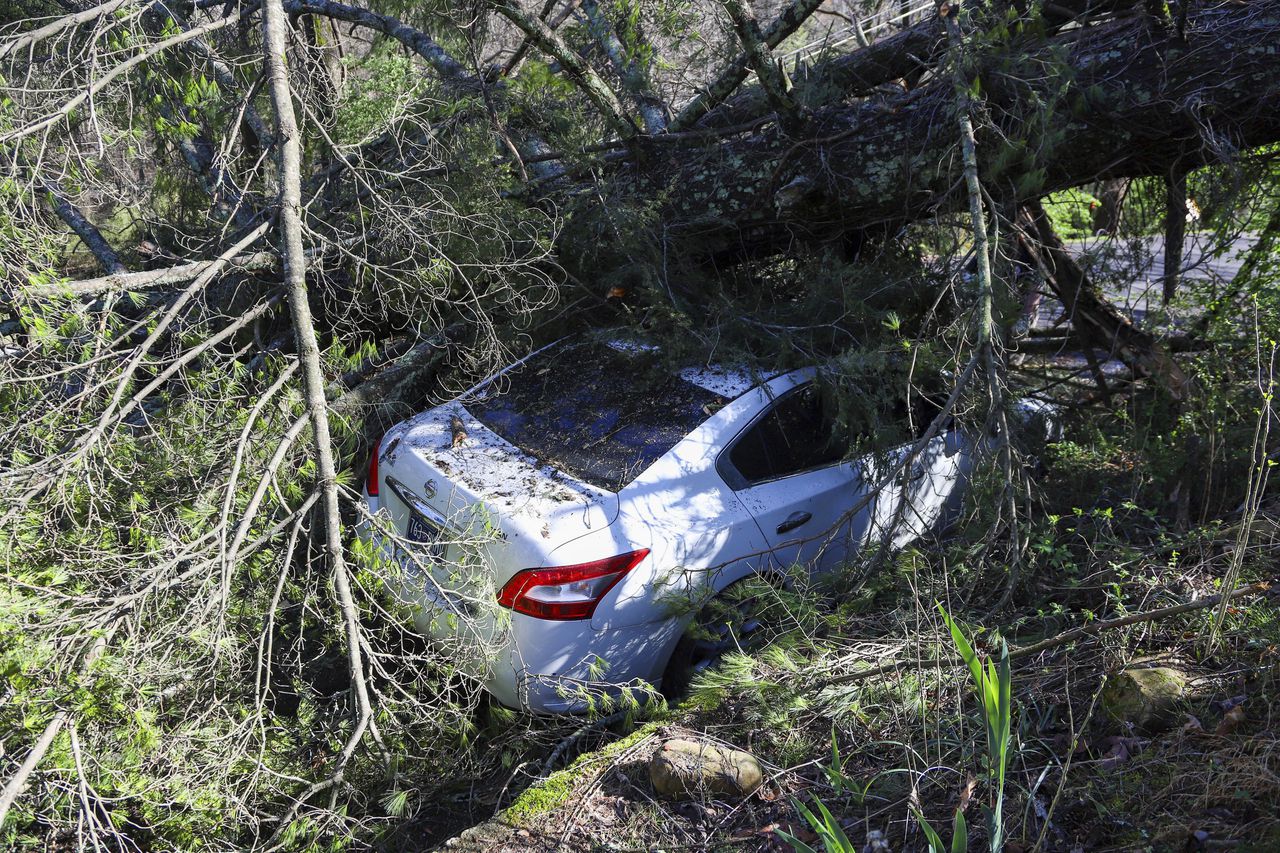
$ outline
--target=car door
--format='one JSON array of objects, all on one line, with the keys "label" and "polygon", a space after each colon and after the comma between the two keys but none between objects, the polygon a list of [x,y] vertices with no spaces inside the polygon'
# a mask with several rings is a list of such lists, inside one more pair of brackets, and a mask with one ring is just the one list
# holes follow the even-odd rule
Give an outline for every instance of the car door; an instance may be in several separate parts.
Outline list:
[{"label": "car door", "polygon": [[[951,521],[956,512],[966,477],[970,443],[952,422],[946,424],[918,453],[879,490],[869,541],[889,543],[893,548],[900,548],[923,536],[937,532]],[[900,434],[889,448],[873,453],[860,462],[862,477],[872,483],[884,482],[887,474],[898,468],[941,410],[940,394],[912,393],[892,401],[886,419],[909,429]]]},{"label": "car door", "polygon": [[717,467],[725,481],[754,518],[771,551],[771,563],[784,571],[797,563],[817,572],[831,569],[859,548],[865,539],[875,505],[855,465],[842,460],[848,443],[840,440],[821,389],[810,381],[779,393],[753,422],[720,454]]},{"label": "car door", "polygon": [[[921,537],[938,532],[947,525],[956,507],[963,483],[966,441],[956,429],[948,429],[928,442],[917,455],[879,494],[871,538],[881,537],[891,527],[889,541],[894,548],[901,548]],[[896,466],[909,452],[913,443],[896,449],[889,457]]]}]

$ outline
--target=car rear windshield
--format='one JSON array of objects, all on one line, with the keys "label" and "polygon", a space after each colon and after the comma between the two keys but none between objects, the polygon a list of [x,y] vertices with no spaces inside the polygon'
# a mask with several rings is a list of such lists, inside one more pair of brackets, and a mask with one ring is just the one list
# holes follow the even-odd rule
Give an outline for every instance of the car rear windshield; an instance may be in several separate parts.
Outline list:
[{"label": "car rear windshield", "polygon": [[470,412],[487,427],[535,458],[587,483],[611,491],[619,491],[727,401],[716,394],[681,378],[671,367],[662,365],[656,352],[624,350],[599,342],[559,344],[538,354],[512,370],[465,404]]}]

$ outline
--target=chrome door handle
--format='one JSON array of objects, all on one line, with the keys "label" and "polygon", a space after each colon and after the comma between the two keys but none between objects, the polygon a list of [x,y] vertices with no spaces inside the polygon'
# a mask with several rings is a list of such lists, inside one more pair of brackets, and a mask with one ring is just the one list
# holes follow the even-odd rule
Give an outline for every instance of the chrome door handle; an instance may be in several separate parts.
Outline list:
[{"label": "chrome door handle", "polygon": [[779,535],[798,528],[807,522],[812,518],[812,514],[806,511],[796,511],[790,515],[781,523],[777,526],[776,531]]}]

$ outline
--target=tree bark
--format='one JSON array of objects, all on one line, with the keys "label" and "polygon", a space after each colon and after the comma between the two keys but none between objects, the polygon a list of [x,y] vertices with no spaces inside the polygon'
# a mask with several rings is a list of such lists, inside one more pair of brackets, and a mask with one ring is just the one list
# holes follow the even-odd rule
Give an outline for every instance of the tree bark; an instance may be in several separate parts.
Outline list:
[{"label": "tree bark", "polygon": [[774,57],[754,17],[741,0],[720,0],[732,21],[750,68],[754,70],[772,108],[781,118],[785,127],[790,131],[799,130],[800,114],[786,87],[783,73]]},{"label": "tree bark", "polygon": [[313,432],[323,526],[323,546],[330,566],[340,611],[345,625],[348,662],[356,706],[356,725],[337,760],[332,778],[336,781],[367,730],[373,714],[366,682],[357,609],[353,595],[343,547],[337,476],[319,348],[308,300],[302,220],[301,173],[302,160],[301,137],[296,119],[286,61],[288,27],[282,0],[263,0],[263,48],[273,108],[276,114],[280,191],[278,224],[285,282],[301,370],[304,398]]},{"label": "tree bark", "polygon": [[[750,51],[745,51],[733,60],[709,86],[685,106],[671,124],[669,129],[674,132],[687,129],[731,95],[747,78],[751,65]],[[781,13],[762,34],[762,42],[769,49],[774,48],[795,31],[818,9],[824,0],[796,0],[793,4]]]},{"label": "tree bark", "polygon": [[666,130],[665,105],[653,90],[647,75],[636,57],[628,58],[612,24],[594,0],[581,0],[581,8],[592,34],[605,53],[627,92],[635,102],[647,134],[654,135]]},{"label": "tree bark", "polygon": [[1176,292],[1183,260],[1184,242],[1187,221],[1187,172],[1176,164],[1166,177],[1166,213],[1163,278],[1162,285],[1162,303],[1167,306]]},{"label": "tree bark", "polygon": [[1115,235],[1119,230],[1121,221],[1123,201],[1128,189],[1129,181],[1125,179],[1110,179],[1102,182],[1097,194],[1099,205],[1094,212],[1092,223],[1094,231],[1099,234]]},{"label": "tree bark", "polygon": [[399,41],[423,59],[444,79],[457,82],[467,80],[469,76],[465,67],[450,55],[425,33],[407,25],[392,16],[379,14],[363,8],[329,0],[284,0],[284,8],[291,14],[309,13],[355,24],[384,34]]},{"label": "tree bark", "polygon": [[104,272],[110,275],[126,274],[128,271],[113,248],[102,235],[98,228],[91,223],[78,208],[71,204],[59,183],[53,180],[43,180],[43,187],[48,194],[55,213],[72,229],[98,261]]},{"label": "tree bark", "polygon": [[518,28],[539,48],[558,62],[570,78],[596,107],[615,132],[624,139],[634,135],[636,129],[613,91],[581,56],[564,42],[560,36],[538,17],[528,15],[512,0],[491,0],[494,9]]},{"label": "tree bark", "polygon": [[[992,121],[978,131],[978,158],[989,191],[1003,204],[1012,205],[1097,179],[1165,174],[1177,161],[1204,162],[1212,148],[1204,144],[1205,116],[1212,116],[1215,147],[1252,148],[1280,138],[1280,64],[1274,56],[1274,33],[1280,30],[1280,0],[1191,11],[1186,45],[1172,52],[1143,20],[1122,19],[1064,33],[1025,55],[1034,67],[1060,68],[1058,74],[1025,76],[1029,83],[1018,83],[994,66],[976,66]],[[896,99],[827,108],[813,116],[811,136],[798,142],[776,127],[719,143],[717,150],[697,156],[673,145],[651,171],[623,167],[617,180],[635,180],[668,200],[663,210],[669,250],[709,253],[789,244],[798,233],[818,236],[915,220],[961,204],[953,188],[963,179],[950,128],[937,120],[953,96],[950,80],[940,78]],[[804,185],[803,198],[779,207],[779,189]],[[1054,95],[1041,80],[1056,88],[1067,79],[1066,91]]]}]

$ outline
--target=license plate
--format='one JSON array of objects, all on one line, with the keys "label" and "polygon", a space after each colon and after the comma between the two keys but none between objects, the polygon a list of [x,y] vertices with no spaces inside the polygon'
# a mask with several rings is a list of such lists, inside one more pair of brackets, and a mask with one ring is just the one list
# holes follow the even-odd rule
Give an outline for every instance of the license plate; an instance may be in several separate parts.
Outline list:
[{"label": "license plate", "polygon": [[447,612],[458,614],[469,614],[474,611],[470,604],[447,588],[449,583],[443,575],[448,574],[448,566],[443,564],[447,545],[443,529],[415,512],[411,510],[406,531],[406,548],[413,552],[402,551],[401,563],[407,576],[411,578],[420,578],[422,582],[418,592],[426,601]]},{"label": "license plate", "polygon": [[415,548],[416,552],[432,559],[441,559],[444,555],[444,546],[440,541],[443,531],[438,527],[417,513],[411,511],[406,532],[406,537],[412,545],[420,546]]}]

